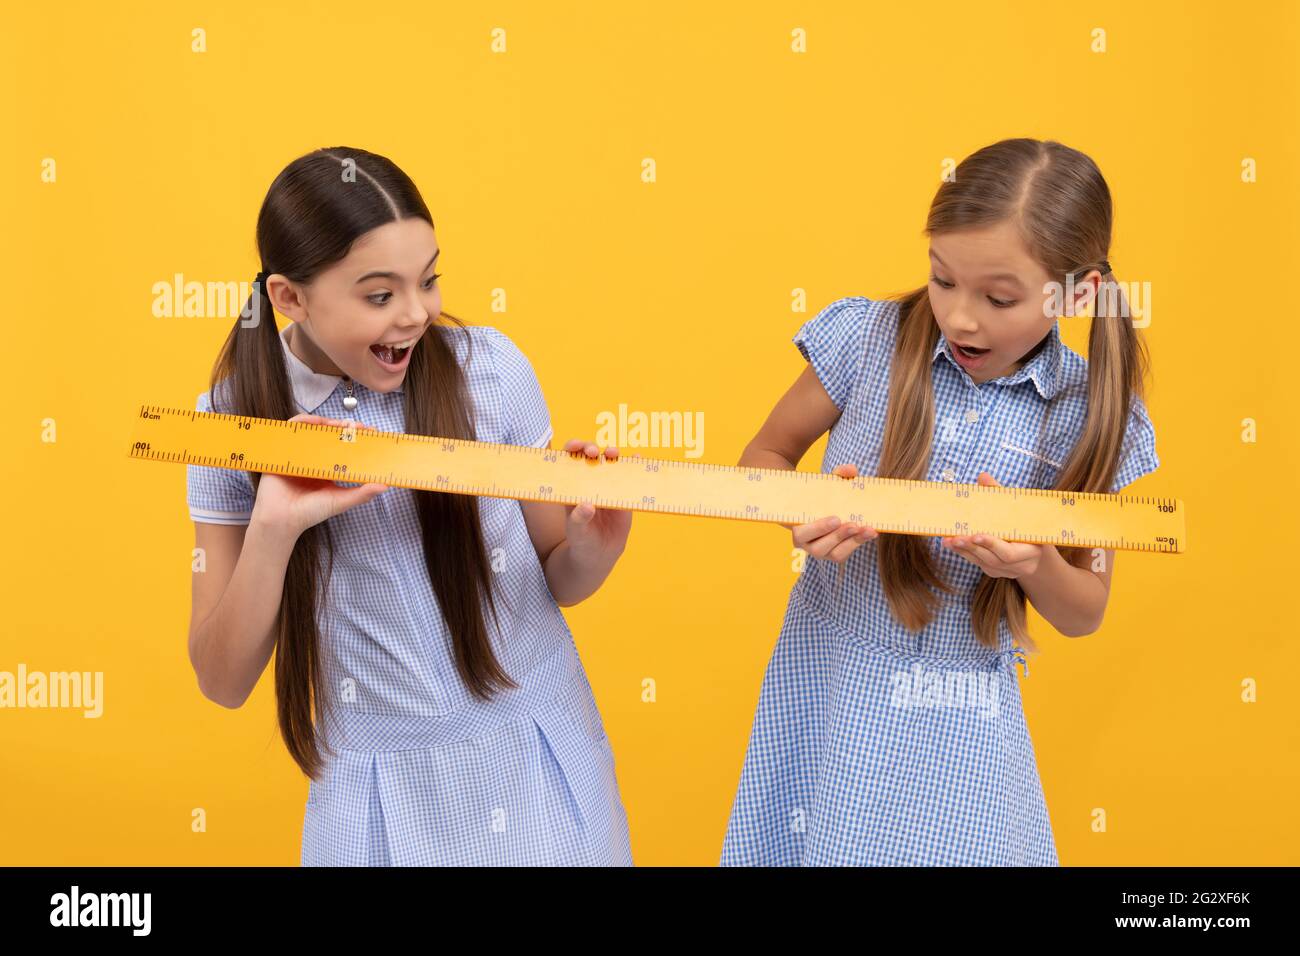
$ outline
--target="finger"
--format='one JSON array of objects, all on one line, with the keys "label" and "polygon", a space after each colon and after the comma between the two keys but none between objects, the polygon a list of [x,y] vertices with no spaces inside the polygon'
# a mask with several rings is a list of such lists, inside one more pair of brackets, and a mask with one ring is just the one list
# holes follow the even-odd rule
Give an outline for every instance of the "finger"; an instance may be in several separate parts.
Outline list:
[{"label": "finger", "polygon": [[590,523],[594,518],[596,510],[594,504],[585,501],[574,507],[569,517],[578,524],[583,525]]},{"label": "finger", "polygon": [[852,478],[857,476],[857,469],[855,464],[851,463],[845,463],[836,466],[831,473],[847,478]]},{"label": "finger", "polygon": [[300,422],[331,427],[347,427],[351,426],[358,429],[368,431],[379,431],[375,428],[350,419],[345,420],[330,418],[307,413],[299,413],[286,421],[293,422]]},{"label": "finger", "polygon": [[809,543],[805,549],[812,556],[816,558],[826,558],[836,546],[856,533],[858,526],[850,524],[844,524],[833,531]]},{"label": "finger", "polygon": [[840,525],[840,518],[832,515],[817,520],[813,522],[793,526],[793,533],[795,544],[800,547],[804,547],[810,542],[831,532]]},{"label": "finger", "polygon": [[389,488],[386,484],[368,483],[354,488],[338,489],[336,503],[340,511],[347,510],[370,500]]},{"label": "finger", "polygon": [[829,560],[840,562],[845,560],[870,538],[864,536],[863,532],[872,530],[860,528],[858,532],[834,547],[828,555]]},{"label": "finger", "polygon": [[943,546],[956,553],[965,554],[967,550],[967,544],[965,539],[955,536],[945,536],[941,538]]},{"label": "finger", "polygon": [[605,457],[610,460],[616,460],[619,455],[619,449],[615,446],[607,446],[604,451]]},{"label": "finger", "polygon": [[977,477],[977,483],[981,485],[992,486],[1000,486],[1000,484],[992,475],[987,472],[981,472]]},{"label": "finger", "polygon": [[565,445],[565,451],[572,453],[582,453],[591,458],[599,457],[600,453],[600,448],[593,442],[575,438],[567,441]]},{"label": "finger", "polygon": [[956,550],[969,560],[985,569],[997,569],[1001,568],[1001,563],[994,554],[984,547],[971,543],[968,538],[955,544]]},{"label": "finger", "polygon": [[1015,549],[1010,543],[996,537],[984,535],[977,535],[972,538],[973,544],[986,549],[998,560],[1005,563],[1012,563],[1020,558],[1015,553]]},{"label": "finger", "polygon": [[352,419],[339,420],[331,418],[330,423],[338,427],[351,428],[364,431],[375,432],[379,431],[376,427],[365,424]]},{"label": "finger", "polygon": [[986,548],[973,544],[968,546],[972,559],[982,567],[988,570],[1004,570],[1004,563],[992,552]]}]

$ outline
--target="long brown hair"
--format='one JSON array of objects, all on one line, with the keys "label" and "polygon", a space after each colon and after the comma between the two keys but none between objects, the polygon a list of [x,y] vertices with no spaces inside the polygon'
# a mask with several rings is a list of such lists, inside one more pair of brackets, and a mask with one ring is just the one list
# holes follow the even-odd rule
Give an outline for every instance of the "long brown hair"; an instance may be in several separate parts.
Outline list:
[{"label": "long brown hair", "polygon": [[[1019,138],[1003,140],[978,150],[958,164],[954,177],[942,183],[931,204],[924,232],[927,236],[1009,222],[1016,226],[1031,256],[1053,276],[1082,275],[1108,258],[1112,229],[1112,199],[1100,170],[1087,155],[1056,142]],[[1059,474],[1054,489],[1108,493],[1117,468],[1133,395],[1141,397],[1149,362],[1146,347],[1129,320],[1127,302],[1112,273],[1104,269],[1088,337],[1087,415],[1081,436]],[[878,476],[923,480],[929,461],[935,410],[932,389],[932,358],[940,334],[926,287],[889,298],[899,302],[899,322]],[[909,630],[919,631],[930,622],[941,598],[934,589],[951,592],[955,589],[937,574],[926,539],[911,535],[883,534],[877,540],[878,572],[893,615]],[[982,576],[972,600],[972,625],[980,644],[997,649],[999,623],[1004,617],[1016,641],[1031,651],[1036,648],[1028,633],[1024,590],[1016,579]],[[1067,560],[1084,549],[1058,547]]]},{"label": "long brown hair", "polygon": [[[256,240],[262,268],[304,284],[346,256],[357,238],[384,224],[418,216],[433,225],[432,217],[415,184],[389,159],[361,149],[338,147],[317,150],[291,162],[272,182],[257,217]],[[414,491],[428,576],[450,633],[457,671],[473,696],[488,700],[497,689],[516,686],[494,654],[481,606],[485,600],[496,618],[491,569],[481,528],[478,497],[423,491]],[[314,780],[324,764],[318,727],[332,696],[326,689],[317,613],[332,566],[334,548],[328,521],[309,528],[298,538],[287,566],[281,602],[275,620],[275,681],[279,727],[290,754],[306,774]],[[209,393],[215,410],[240,415],[287,420],[297,413],[283,346],[264,287],[254,289],[244,314],[262,318],[252,323],[237,319],[214,366]],[[403,384],[406,433],[474,439],[472,403],[467,399],[464,376],[449,342],[436,322],[414,347]],[[230,405],[219,409],[214,401],[217,384],[230,378]],[[463,334],[469,336],[460,319],[440,311]],[[254,489],[262,476],[251,472]]]}]

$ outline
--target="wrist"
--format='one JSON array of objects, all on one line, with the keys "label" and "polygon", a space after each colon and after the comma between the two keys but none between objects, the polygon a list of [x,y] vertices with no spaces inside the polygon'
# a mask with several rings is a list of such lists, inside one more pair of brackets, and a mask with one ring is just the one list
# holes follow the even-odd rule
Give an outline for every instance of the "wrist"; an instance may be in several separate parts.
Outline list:
[{"label": "wrist", "polygon": [[297,540],[301,536],[302,530],[287,524],[282,521],[269,519],[264,515],[260,515],[255,506],[246,535],[246,543],[250,538],[259,546],[275,551],[292,552]]},{"label": "wrist", "polygon": [[1052,576],[1055,570],[1052,564],[1052,557],[1060,557],[1054,546],[1041,546],[1041,552],[1037,565],[1033,571],[1018,577],[1018,581],[1025,590],[1035,587],[1044,580]]}]

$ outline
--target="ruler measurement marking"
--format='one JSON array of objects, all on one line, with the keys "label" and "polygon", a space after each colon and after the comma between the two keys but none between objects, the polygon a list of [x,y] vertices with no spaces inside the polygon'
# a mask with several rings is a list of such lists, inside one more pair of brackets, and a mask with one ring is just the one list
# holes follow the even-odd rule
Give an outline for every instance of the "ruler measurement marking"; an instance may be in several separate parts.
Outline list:
[{"label": "ruler measurement marking", "polygon": [[[561,450],[365,430],[340,446],[341,427],[154,406],[142,406],[130,455],[147,460],[184,461],[235,470],[311,475],[354,483],[379,481],[388,467],[386,484],[444,492],[575,504],[582,499],[604,507],[730,519],[799,523],[824,514],[865,515],[856,519],[882,530],[931,535],[983,533],[1007,538],[998,528],[1011,527],[1010,538],[1078,547],[1103,546],[1177,554],[1185,545],[1184,512],[1179,499],[1161,496],[1130,496],[998,486],[964,485],[961,497],[951,495],[952,484],[866,476],[846,481],[831,474],[622,456],[612,461],[560,454]],[[277,455],[291,435],[298,454],[335,464],[314,468]],[[494,469],[516,472],[523,481],[503,485]],[[1053,502],[1072,505],[1065,523]],[[815,507],[789,508],[797,488],[803,504]],[[429,469],[436,472],[435,482],[416,475]],[[402,450],[402,457],[394,460],[384,449]]]}]

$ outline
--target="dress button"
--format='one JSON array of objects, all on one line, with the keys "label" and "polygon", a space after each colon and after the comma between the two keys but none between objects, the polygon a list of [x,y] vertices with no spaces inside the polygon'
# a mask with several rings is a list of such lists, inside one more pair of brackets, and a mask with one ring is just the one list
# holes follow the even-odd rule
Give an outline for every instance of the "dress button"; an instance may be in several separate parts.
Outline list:
[{"label": "dress button", "polygon": [[942,475],[943,479],[950,482],[955,481],[955,473],[952,469],[948,468],[943,470]]},{"label": "dress button", "polygon": [[965,420],[969,423],[974,423],[979,420],[980,414],[978,410],[972,409],[965,412]]}]

